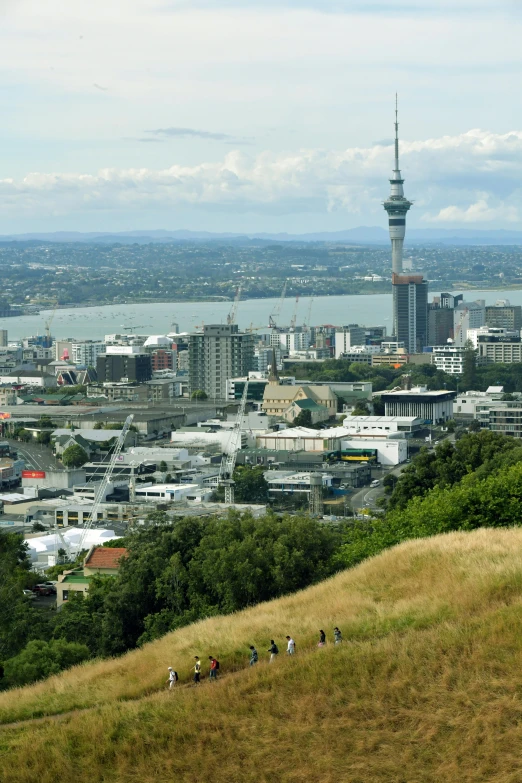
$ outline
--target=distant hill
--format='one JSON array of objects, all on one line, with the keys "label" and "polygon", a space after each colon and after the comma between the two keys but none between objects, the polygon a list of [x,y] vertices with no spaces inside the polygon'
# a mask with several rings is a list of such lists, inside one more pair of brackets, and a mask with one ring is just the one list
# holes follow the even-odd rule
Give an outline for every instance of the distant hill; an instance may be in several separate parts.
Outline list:
[{"label": "distant hill", "polygon": [[[171,231],[163,230],[115,232],[71,232],[33,233],[10,235],[0,235],[0,243],[42,241],[47,242],[118,243],[134,243],[145,244],[151,242],[181,242],[204,241],[251,242],[256,240],[261,243],[286,242],[346,242],[356,244],[389,244],[389,237],[387,229],[374,226],[356,228],[333,232],[317,232],[301,234],[275,233],[219,233],[199,231],[177,230]],[[410,244],[483,245],[522,245],[522,231],[461,229],[407,229],[406,242]]]},{"label": "distant hill", "polygon": [[[73,776],[76,783],[157,783],[272,783],[339,783],[469,783],[518,781],[522,779],[520,677],[522,654],[522,529],[481,530],[407,542],[305,591],[226,617],[214,617],[181,629],[121,658],[82,665],[34,686],[0,694],[0,778],[3,783],[55,783]],[[206,671],[210,653],[221,660],[221,681],[190,688],[191,666],[197,653]],[[172,665],[182,677],[174,692],[166,691],[167,667]],[[274,664],[266,663],[270,637],[280,643],[281,653]],[[297,640],[297,656],[284,655],[284,637],[288,632]],[[262,661],[253,668],[247,666],[249,644],[256,644]],[[344,632],[344,642],[336,648],[331,642],[335,624]],[[329,646],[317,650],[318,629],[327,631]]]}]

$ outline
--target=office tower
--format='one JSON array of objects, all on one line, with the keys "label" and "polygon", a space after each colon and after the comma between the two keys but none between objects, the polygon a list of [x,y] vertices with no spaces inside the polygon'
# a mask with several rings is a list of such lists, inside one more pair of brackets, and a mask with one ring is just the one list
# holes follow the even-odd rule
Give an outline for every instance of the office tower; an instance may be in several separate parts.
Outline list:
[{"label": "office tower", "polygon": [[7,347],[8,345],[8,331],[1,328],[0,333],[0,347]]},{"label": "office tower", "polygon": [[106,353],[98,355],[96,365],[97,375],[99,383],[112,382],[129,382],[142,383],[152,379],[151,355],[143,352],[140,346],[107,346]]},{"label": "office tower", "polygon": [[390,182],[391,188],[390,195],[383,205],[388,215],[389,221],[389,230],[392,247],[392,271],[396,274],[401,274],[403,270],[403,247],[406,223],[406,215],[413,203],[404,197],[403,181],[399,167],[398,109],[396,95],[395,146],[395,160],[393,172]]},{"label": "office tower", "polygon": [[227,392],[227,379],[246,376],[253,369],[254,363],[254,335],[250,333],[240,333],[237,324],[205,325],[202,332],[188,335],[189,371],[189,391],[192,395],[193,391],[202,390],[212,399],[225,399]]},{"label": "office tower", "polygon": [[422,352],[423,347],[427,345],[427,332],[428,310],[427,304],[428,292],[428,283],[424,280],[422,275],[404,275],[392,274],[393,316],[393,332],[396,340],[403,341],[408,353]]},{"label": "office tower", "polygon": [[443,307],[436,303],[432,303],[428,305],[428,337],[427,344],[430,346],[436,346],[445,345],[450,338],[453,339],[454,331],[454,323],[453,308]]},{"label": "office tower", "polygon": [[496,327],[519,331],[522,327],[522,306],[511,306],[508,300],[500,300],[493,306],[486,306],[485,315],[485,322],[487,326]]}]

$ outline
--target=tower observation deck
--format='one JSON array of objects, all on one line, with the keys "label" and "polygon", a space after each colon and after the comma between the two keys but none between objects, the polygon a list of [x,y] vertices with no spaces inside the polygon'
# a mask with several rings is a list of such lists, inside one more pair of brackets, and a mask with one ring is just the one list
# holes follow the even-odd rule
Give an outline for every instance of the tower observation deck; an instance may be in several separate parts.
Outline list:
[{"label": "tower observation deck", "polygon": [[404,197],[403,183],[404,184],[399,167],[398,109],[398,108],[396,95],[395,124],[395,157],[393,173],[390,180],[391,190],[390,195],[383,205],[388,214],[389,222],[389,230],[392,247],[392,271],[397,274],[401,274],[403,270],[403,246],[406,224],[406,215],[413,203]]}]

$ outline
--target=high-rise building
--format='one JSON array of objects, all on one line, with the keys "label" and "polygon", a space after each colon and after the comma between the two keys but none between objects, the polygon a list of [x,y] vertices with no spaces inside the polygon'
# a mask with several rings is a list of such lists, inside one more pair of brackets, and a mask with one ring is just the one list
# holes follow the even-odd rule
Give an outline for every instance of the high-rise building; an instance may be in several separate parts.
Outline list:
[{"label": "high-rise building", "polygon": [[388,215],[389,221],[389,230],[392,247],[392,271],[396,274],[401,274],[403,270],[403,247],[406,224],[406,215],[413,203],[404,197],[403,181],[399,167],[398,109],[396,97],[395,140],[395,159],[393,172],[390,181],[391,188],[390,195],[383,205]]},{"label": "high-rise building", "polygon": [[227,379],[245,376],[254,368],[254,343],[256,339],[252,333],[240,333],[237,324],[205,325],[202,332],[188,335],[189,371],[189,392],[192,393],[197,390],[202,390],[212,399],[225,399],[227,394]]},{"label": "high-rise building", "polygon": [[395,338],[399,341],[403,341],[408,353],[421,352],[427,341],[428,309],[427,305],[428,293],[428,283],[424,280],[422,275],[404,275],[392,274],[393,316],[393,331]]},{"label": "high-rise building", "polygon": [[7,347],[8,345],[8,330],[1,329],[0,332],[0,347]]},{"label": "high-rise building", "polygon": [[335,358],[337,359],[350,352],[354,346],[358,346],[365,345],[366,341],[366,332],[364,328],[351,324],[335,331]]},{"label": "high-rise building", "polygon": [[99,383],[110,382],[128,382],[143,383],[152,379],[151,355],[142,352],[139,346],[107,346],[106,354],[98,354],[96,368]]},{"label": "high-rise building", "polygon": [[454,325],[453,308],[446,307],[442,307],[435,302],[428,305],[428,346],[438,346],[445,345],[449,339],[453,339],[454,329]]},{"label": "high-rise building", "polygon": [[513,330],[518,330],[522,329],[522,306],[511,306],[508,300],[503,301],[499,301],[493,306],[486,306],[485,315],[485,322],[487,326],[503,328]]},{"label": "high-rise building", "polygon": [[454,323],[454,344],[460,346],[464,346],[468,339],[468,329],[475,329],[485,325],[485,314],[486,310],[484,300],[478,300],[473,302],[466,302],[462,301],[453,309]]},{"label": "high-rise building", "polygon": [[97,356],[105,352],[106,347],[104,342],[99,342],[88,340],[84,341],[72,342],[71,349],[71,359],[74,364],[96,367]]}]

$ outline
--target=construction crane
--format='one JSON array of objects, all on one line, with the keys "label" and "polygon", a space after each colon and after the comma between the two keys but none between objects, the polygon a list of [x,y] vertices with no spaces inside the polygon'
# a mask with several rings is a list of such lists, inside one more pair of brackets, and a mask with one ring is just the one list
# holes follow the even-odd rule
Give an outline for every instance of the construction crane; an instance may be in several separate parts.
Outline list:
[{"label": "construction crane", "polygon": [[269,327],[274,328],[277,326],[275,318],[277,318],[280,314],[283,303],[286,295],[287,285],[287,281],[285,281],[280,298],[274,309],[272,313],[269,317]]},{"label": "construction crane", "polygon": [[115,465],[121,452],[134,417],[132,413],[126,419],[120,434],[115,445],[106,471],[96,491],[92,508],[78,543],[77,554],[82,551],[87,534],[97,520],[97,516],[99,508],[105,497],[106,490],[108,485],[111,480]]},{"label": "construction crane", "polygon": [[46,334],[46,343],[47,343],[46,347],[51,347],[52,343],[51,331],[51,327],[58,305],[58,300],[56,300],[49,316],[44,325]]},{"label": "construction crane", "polygon": [[303,324],[303,327],[305,331],[310,331],[311,313],[314,300],[313,296],[310,300],[310,302],[306,318]]},{"label": "construction crane", "polygon": [[224,485],[225,489],[225,503],[234,504],[234,486],[233,475],[236,463],[237,453],[241,447],[241,434],[247,399],[249,382],[246,380],[237,416],[229,438],[226,451],[223,455],[218,482],[219,485]]},{"label": "construction crane", "polygon": [[297,312],[299,300],[299,294],[296,296],[294,310],[291,321],[291,329],[295,329],[297,316]]},{"label": "construction crane", "polygon": [[233,303],[229,314],[227,317],[227,324],[230,325],[235,323],[237,312],[238,307],[241,295],[242,287],[241,283],[237,288]]}]

